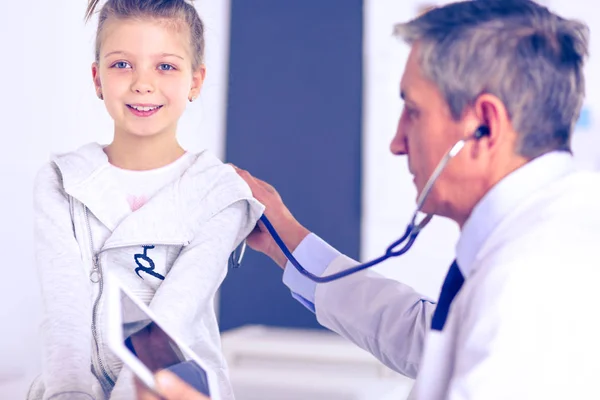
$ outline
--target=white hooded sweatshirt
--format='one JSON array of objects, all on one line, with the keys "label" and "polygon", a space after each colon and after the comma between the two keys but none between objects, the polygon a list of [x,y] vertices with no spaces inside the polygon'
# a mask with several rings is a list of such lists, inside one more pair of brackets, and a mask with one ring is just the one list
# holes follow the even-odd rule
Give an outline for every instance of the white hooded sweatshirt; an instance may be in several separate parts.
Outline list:
[{"label": "white hooded sweatshirt", "polygon": [[103,294],[104,273],[108,270],[113,272],[168,326],[218,374],[222,399],[233,399],[226,363],[221,352],[219,331],[214,310],[214,297],[227,272],[227,261],[230,254],[252,230],[265,208],[252,197],[250,189],[234,170],[206,151],[193,155],[195,159],[180,177],[162,188],[134,212],[110,170],[110,165],[101,145],[90,144],[74,152],[57,156],[38,173],[35,189],[35,227],[36,257],[45,310],[42,325],[43,349],[43,373],[32,385],[27,399],[134,399],[133,376],[105,344],[106,310]]}]

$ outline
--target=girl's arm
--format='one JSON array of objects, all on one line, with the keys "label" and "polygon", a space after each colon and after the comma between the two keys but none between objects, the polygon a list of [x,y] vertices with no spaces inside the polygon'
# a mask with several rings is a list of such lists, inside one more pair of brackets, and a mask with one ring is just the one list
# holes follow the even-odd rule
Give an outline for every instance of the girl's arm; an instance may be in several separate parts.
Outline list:
[{"label": "girl's arm", "polygon": [[91,287],[74,234],[68,198],[63,188],[59,171],[54,164],[49,164],[40,171],[37,177],[34,192],[34,233],[36,262],[42,293],[43,307],[42,337],[43,349],[43,368],[42,377],[45,388],[44,399],[94,399],[92,387],[97,381],[91,371],[91,318],[92,314],[91,297]]},{"label": "girl's arm", "polygon": [[152,300],[150,306],[160,320],[165,322],[173,331],[177,335],[183,338],[188,334],[190,325],[200,310],[204,309],[214,313],[213,299],[227,272],[227,263],[229,256],[237,243],[240,233],[247,224],[248,214],[248,202],[240,201],[225,209],[200,226],[197,230],[191,244],[185,247],[182,251]]}]

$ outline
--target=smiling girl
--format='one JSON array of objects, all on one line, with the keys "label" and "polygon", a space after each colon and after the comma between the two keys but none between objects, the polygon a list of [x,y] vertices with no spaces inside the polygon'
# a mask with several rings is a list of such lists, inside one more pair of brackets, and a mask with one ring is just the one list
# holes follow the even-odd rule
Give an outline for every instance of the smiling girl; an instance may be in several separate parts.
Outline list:
[{"label": "smiling girl", "polygon": [[[114,273],[218,374],[223,399],[233,398],[226,365],[220,349],[219,331],[214,310],[214,296],[226,274],[228,256],[253,228],[263,209],[234,170],[206,151],[196,154],[185,151],[176,139],[178,121],[189,103],[198,97],[205,76],[203,24],[194,6],[183,0],[108,0],[100,10],[92,74],[97,96],[103,101],[114,123],[114,138],[109,145],[89,144],[73,152],[54,157],[38,174],[35,190],[35,222],[36,256],[45,308],[42,326],[43,342],[43,372],[31,386],[30,399],[83,399],[134,398],[134,385],[131,374],[105,344],[106,310],[103,287],[106,271]],[[91,0],[88,6],[87,19],[94,14],[99,0]]]}]

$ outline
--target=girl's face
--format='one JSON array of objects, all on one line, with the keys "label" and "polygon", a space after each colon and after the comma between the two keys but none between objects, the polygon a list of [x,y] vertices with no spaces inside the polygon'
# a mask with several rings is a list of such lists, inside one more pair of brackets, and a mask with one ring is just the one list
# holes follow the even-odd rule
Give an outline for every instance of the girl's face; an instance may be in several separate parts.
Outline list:
[{"label": "girl's face", "polygon": [[113,18],[106,21],[103,29],[99,60],[92,65],[92,72],[97,92],[102,95],[109,113],[115,122],[115,135],[131,135],[139,137],[145,137],[166,134],[175,136],[177,123],[185,109],[187,102],[198,95],[205,75],[204,65],[193,72],[192,65],[193,59],[189,30],[183,26],[168,20],[124,20]]}]

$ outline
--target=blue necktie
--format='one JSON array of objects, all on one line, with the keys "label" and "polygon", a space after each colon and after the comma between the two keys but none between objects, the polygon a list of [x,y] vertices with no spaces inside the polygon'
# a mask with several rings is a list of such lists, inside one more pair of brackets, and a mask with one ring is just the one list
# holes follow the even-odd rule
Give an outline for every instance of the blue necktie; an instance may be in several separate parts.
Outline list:
[{"label": "blue necktie", "polygon": [[445,324],[451,303],[462,286],[464,282],[464,278],[455,259],[455,261],[451,265],[442,287],[438,303],[433,315],[431,329],[441,331]]}]

